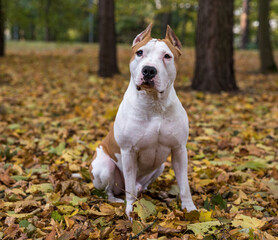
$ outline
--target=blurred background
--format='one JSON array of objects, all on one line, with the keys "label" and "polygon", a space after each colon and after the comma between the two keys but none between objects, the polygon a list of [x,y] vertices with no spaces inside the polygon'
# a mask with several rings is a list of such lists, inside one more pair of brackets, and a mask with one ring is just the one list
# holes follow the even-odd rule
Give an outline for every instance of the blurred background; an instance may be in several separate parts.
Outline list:
[{"label": "blurred background", "polygon": [[[78,239],[125,239],[141,232],[140,238],[167,239],[254,239],[278,239],[278,111],[278,0],[81,0],[0,0],[0,239]],[[158,206],[157,222],[150,231],[141,231],[146,225],[145,221],[134,221],[136,229],[127,225],[123,205],[110,206],[102,193],[96,190],[90,180],[88,169],[96,149],[107,134],[116,114],[130,79],[129,66],[132,40],[153,21],[152,37],[164,39],[168,23],[183,44],[175,86],[177,94],[189,117],[190,127],[187,147],[189,159],[189,180],[194,203],[199,210],[198,214],[189,216],[179,210],[178,193],[169,157],[163,174],[143,196]],[[72,179],[72,173],[81,173],[84,179]],[[155,221],[152,217],[148,224]]]},{"label": "blurred background", "polygon": [[[99,38],[98,26],[99,22],[98,0],[1,0],[6,18],[5,31],[5,36],[8,41],[49,41],[72,42],[98,42]],[[195,31],[197,23],[198,0],[154,0],[150,1],[142,0],[117,0],[115,3],[115,21],[117,40],[118,43],[126,43],[130,44],[136,34],[143,30],[150,22],[154,22],[153,35],[161,39],[165,33],[166,25],[169,24],[180,39],[183,45],[193,47],[195,43]],[[234,43],[237,48],[242,47],[241,39],[244,16],[247,11],[249,23],[246,25],[248,36],[243,48],[257,48],[258,38],[257,30],[259,25],[258,16],[258,0],[235,0],[234,5]],[[270,25],[272,33],[271,39],[274,47],[278,48],[278,1],[271,1],[270,16]],[[248,11],[244,10],[244,5],[248,2]]]}]

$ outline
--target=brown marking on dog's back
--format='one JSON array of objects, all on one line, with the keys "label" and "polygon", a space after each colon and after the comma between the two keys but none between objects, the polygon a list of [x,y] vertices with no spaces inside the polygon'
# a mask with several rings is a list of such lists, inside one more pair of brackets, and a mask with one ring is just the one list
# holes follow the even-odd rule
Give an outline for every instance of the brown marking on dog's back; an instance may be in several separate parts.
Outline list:
[{"label": "brown marking on dog's back", "polygon": [[[111,127],[109,132],[102,142],[98,147],[102,147],[103,150],[105,154],[106,154],[112,159],[116,162],[118,161],[115,155],[116,153],[120,154],[120,148],[117,143],[114,136],[114,122]],[[93,170],[92,163],[96,158],[97,156],[97,151],[96,151],[93,156],[92,162],[91,163],[89,167],[89,170],[92,181],[93,181],[94,177],[92,173],[92,168]]]},{"label": "brown marking on dog's back", "polygon": [[120,148],[115,139],[114,134],[114,123],[113,123],[109,132],[107,136],[105,137],[103,141],[103,142],[99,145],[103,147],[103,151],[108,155],[116,162],[118,161],[115,154],[117,153],[120,154]]}]

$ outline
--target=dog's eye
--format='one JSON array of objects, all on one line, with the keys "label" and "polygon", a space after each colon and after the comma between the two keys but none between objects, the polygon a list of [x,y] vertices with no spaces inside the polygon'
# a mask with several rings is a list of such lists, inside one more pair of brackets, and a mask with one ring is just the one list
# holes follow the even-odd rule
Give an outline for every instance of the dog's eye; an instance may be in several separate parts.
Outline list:
[{"label": "dog's eye", "polygon": [[141,57],[143,55],[143,51],[142,50],[138,50],[136,53],[138,57]]},{"label": "dog's eye", "polygon": [[172,57],[168,54],[166,54],[165,53],[164,58],[169,59]]}]

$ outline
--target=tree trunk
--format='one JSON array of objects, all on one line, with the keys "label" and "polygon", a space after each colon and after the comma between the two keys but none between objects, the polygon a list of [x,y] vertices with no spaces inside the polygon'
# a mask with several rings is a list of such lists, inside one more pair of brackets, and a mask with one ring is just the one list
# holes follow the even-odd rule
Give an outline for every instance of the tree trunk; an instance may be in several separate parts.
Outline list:
[{"label": "tree trunk", "polygon": [[270,72],[277,71],[277,68],[275,64],[273,56],[271,43],[270,36],[269,14],[270,6],[270,1],[272,0],[259,0],[259,8],[258,6],[259,12],[259,33],[258,35],[259,47],[261,66],[261,72],[265,73]]},{"label": "tree trunk", "polygon": [[166,11],[167,12],[162,13],[161,30],[161,38],[162,40],[165,36],[167,28],[167,25],[171,25],[171,11],[170,9]]},{"label": "tree trunk", "polygon": [[4,1],[0,0],[0,57],[4,56],[5,54],[5,42],[4,29],[5,29],[4,25],[5,19],[4,15],[3,2]]},{"label": "tree trunk", "polygon": [[234,91],[238,89],[235,80],[233,54],[233,18],[234,0],[199,0],[199,5],[196,38],[196,57],[194,77],[192,83],[192,88],[201,91],[216,92],[215,93],[223,91]]},{"label": "tree trunk", "polygon": [[99,3],[99,41],[100,45],[99,60],[99,69],[98,74],[102,77],[112,77],[114,74],[119,73],[117,62],[116,49],[116,35],[115,30],[114,7],[114,0],[100,0]]},{"label": "tree trunk", "polygon": [[91,43],[94,41],[93,28],[94,22],[94,18],[92,10],[93,4],[93,0],[89,0],[88,2],[89,14],[89,22],[88,37],[88,42]]},{"label": "tree trunk", "polygon": [[240,21],[241,31],[241,41],[240,45],[241,49],[245,49],[248,47],[249,41],[249,14],[250,4],[250,0],[243,0],[243,6],[242,4],[243,11],[241,15]]},{"label": "tree trunk", "polygon": [[51,0],[46,0],[45,11],[45,39],[46,41],[50,41],[51,40],[50,31],[50,21],[49,17],[50,19],[49,13],[51,4]]}]

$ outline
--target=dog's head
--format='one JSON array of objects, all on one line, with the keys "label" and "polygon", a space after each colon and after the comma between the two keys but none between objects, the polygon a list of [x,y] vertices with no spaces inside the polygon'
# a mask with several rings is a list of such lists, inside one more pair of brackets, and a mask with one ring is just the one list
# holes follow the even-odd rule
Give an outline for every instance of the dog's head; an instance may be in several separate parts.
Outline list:
[{"label": "dog's head", "polygon": [[165,39],[153,39],[151,36],[152,24],[150,24],[144,31],[137,35],[133,42],[132,49],[132,57],[130,61],[130,69],[132,78],[138,91],[142,89],[153,89],[159,92],[159,93],[163,93],[166,89],[170,87],[175,80],[178,66],[177,62],[181,54],[181,43],[172,30],[168,24]]}]

